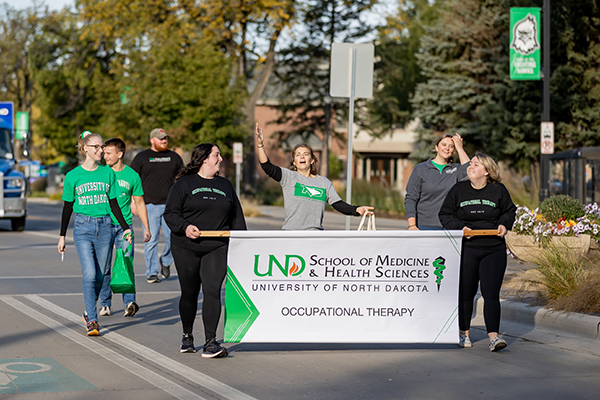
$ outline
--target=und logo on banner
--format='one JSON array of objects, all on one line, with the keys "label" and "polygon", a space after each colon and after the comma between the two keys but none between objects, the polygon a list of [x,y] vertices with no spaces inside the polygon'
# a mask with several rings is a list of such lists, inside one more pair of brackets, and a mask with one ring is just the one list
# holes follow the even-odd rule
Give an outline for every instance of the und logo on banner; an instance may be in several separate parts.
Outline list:
[{"label": "und logo on banner", "polygon": [[541,48],[537,40],[537,34],[538,30],[536,18],[529,13],[526,17],[515,24],[513,30],[513,41],[511,44],[511,48],[523,55],[529,55]]}]

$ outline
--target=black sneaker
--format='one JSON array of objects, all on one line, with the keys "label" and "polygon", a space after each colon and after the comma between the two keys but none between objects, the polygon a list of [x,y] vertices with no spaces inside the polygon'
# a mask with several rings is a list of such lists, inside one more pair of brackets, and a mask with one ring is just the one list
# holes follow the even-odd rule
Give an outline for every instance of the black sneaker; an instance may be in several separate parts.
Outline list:
[{"label": "black sneaker", "polygon": [[196,351],[194,345],[194,340],[193,336],[190,332],[189,334],[184,334],[182,338],[182,341],[180,351],[182,353],[195,353]]},{"label": "black sneaker", "polygon": [[159,259],[159,262],[161,269],[162,278],[164,279],[168,279],[170,276],[170,265],[166,266],[162,264],[162,263]]},{"label": "black sneaker", "polygon": [[130,302],[125,309],[124,317],[132,317],[136,314],[139,309],[139,306],[134,302]]},{"label": "black sneaker", "polygon": [[155,275],[151,275],[147,277],[147,282],[150,283],[158,283],[160,282],[159,278]]},{"label": "black sneaker", "polygon": [[226,348],[221,346],[220,345],[215,338],[211,338],[204,344],[202,356],[204,358],[216,358],[225,357],[229,354]]}]

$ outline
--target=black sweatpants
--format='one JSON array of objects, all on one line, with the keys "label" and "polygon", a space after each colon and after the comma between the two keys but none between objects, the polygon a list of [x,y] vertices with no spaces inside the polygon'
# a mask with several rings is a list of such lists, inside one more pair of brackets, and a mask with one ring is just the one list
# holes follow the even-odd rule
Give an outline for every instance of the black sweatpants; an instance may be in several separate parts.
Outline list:
[{"label": "black sweatpants", "polygon": [[479,283],[484,301],[484,316],[487,332],[499,332],[501,310],[500,301],[500,291],[507,264],[506,247],[491,249],[474,249],[463,246],[461,257],[459,292],[459,327],[461,331],[469,331],[474,304],[474,298],[477,292]]},{"label": "black sweatpants", "polygon": [[221,288],[226,275],[228,246],[224,245],[210,251],[195,251],[172,242],[172,251],[178,275],[181,291],[181,297],[179,303],[179,311],[183,329],[183,333],[192,333],[198,306],[198,301],[201,285],[203,294],[202,309],[202,317],[206,341],[215,338],[221,312]]}]

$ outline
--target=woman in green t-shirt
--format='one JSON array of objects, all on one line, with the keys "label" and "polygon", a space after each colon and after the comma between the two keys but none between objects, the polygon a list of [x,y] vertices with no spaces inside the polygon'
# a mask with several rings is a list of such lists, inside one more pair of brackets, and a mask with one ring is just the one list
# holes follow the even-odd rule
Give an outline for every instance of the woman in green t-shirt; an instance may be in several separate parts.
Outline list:
[{"label": "woman in green t-shirt", "polygon": [[131,242],[131,231],[124,218],[117,202],[120,191],[115,174],[110,167],[100,165],[103,149],[103,141],[99,135],[87,131],[81,134],[78,145],[79,153],[85,158],[82,164],[71,171],[65,177],[62,198],[64,202],[62,215],[60,236],[58,244],[58,251],[63,255],[66,248],[65,239],[67,229],[71,214],[75,212],[73,239],[81,264],[83,276],[82,286],[85,305],[83,320],[86,326],[88,336],[99,336],[99,329],[97,311],[97,302],[105,274],[109,273],[108,255],[114,240],[110,210],[114,214],[124,231],[123,237]]}]

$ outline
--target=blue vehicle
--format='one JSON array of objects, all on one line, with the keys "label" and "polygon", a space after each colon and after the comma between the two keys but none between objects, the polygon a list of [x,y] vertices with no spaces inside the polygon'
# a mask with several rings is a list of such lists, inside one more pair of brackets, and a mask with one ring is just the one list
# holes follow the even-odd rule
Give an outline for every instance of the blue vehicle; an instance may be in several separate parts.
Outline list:
[{"label": "blue vehicle", "polygon": [[25,228],[27,209],[26,188],[26,180],[23,173],[15,169],[16,163],[14,155],[13,145],[11,132],[8,128],[0,127],[0,219],[11,219],[11,226],[13,231],[23,231]]}]

